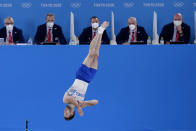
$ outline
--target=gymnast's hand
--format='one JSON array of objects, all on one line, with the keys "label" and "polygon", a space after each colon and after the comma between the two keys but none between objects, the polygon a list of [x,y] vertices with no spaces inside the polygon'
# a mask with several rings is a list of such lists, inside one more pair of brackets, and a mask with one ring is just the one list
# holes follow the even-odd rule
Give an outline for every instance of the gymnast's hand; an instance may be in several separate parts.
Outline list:
[{"label": "gymnast's hand", "polygon": [[83,112],[81,107],[79,107],[81,106],[77,107],[77,110],[80,116],[83,116]]}]

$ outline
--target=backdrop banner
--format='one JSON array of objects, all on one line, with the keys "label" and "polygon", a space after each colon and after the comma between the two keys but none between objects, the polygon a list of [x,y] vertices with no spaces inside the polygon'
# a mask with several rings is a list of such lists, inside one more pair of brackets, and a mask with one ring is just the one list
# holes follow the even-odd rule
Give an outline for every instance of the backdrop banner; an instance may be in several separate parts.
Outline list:
[{"label": "backdrop banner", "polygon": [[[100,21],[106,20],[111,21],[111,11],[113,11],[115,15],[115,34],[117,35],[122,27],[127,26],[127,19],[131,16],[137,17],[138,23],[139,25],[144,26],[148,34],[152,39],[153,13],[156,10],[158,19],[158,33],[160,34],[162,27],[166,24],[172,21],[174,14],[180,12],[184,18],[184,22],[191,26],[191,36],[192,34],[191,42],[193,42],[194,30],[194,13],[196,6],[195,0],[0,0],[0,27],[4,26],[3,25],[3,21],[5,17],[9,16],[13,17],[15,21],[15,25],[23,30],[26,41],[30,37],[34,37],[38,25],[39,25],[45,22],[45,17],[47,13],[54,13],[56,17],[56,23],[62,26],[64,34],[69,42],[70,37],[69,32],[70,20],[70,12],[73,11],[75,18],[75,33],[78,37],[84,28],[90,25],[89,19],[93,16],[97,16],[102,20]],[[109,34],[110,39],[111,37],[111,27],[107,31]]]}]

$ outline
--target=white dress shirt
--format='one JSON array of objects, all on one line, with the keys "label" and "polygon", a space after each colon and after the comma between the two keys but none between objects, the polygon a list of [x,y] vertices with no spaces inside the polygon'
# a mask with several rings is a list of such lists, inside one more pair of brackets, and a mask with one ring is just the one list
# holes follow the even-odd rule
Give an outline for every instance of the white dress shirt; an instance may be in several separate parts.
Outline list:
[{"label": "white dress shirt", "polygon": [[175,25],[174,27],[174,32],[172,40],[172,42],[175,42],[176,40],[177,29]]},{"label": "white dress shirt", "polygon": [[136,29],[134,30],[128,30],[130,31],[129,36],[128,43],[130,43],[131,42],[133,31],[134,33],[134,41],[133,42],[136,42],[137,40],[136,35],[137,37],[137,30]]},{"label": "white dress shirt", "polygon": [[11,32],[12,40],[13,42],[13,32],[12,34],[13,30],[6,30],[7,34],[6,43],[9,43],[9,32]]},{"label": "white dress shirt", "polygon": [[51,42],[53,42],[53,28],[51,28],[47,26],[47,31],[45,41],[48,42],[48,33],[49,29],[51,29],[50,34],[51,32]]}]

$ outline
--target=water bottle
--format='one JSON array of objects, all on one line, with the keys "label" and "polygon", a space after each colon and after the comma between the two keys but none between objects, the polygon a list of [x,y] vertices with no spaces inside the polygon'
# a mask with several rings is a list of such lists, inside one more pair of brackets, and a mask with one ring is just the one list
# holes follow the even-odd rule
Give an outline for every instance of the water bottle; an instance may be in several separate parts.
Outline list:
[{"label": "water bottle", "polygon": [[69,45],[76,45],[74,40],[72,39],[70,39]]},{"label": "water bottle", "polygon": [[30,37],[27,43],[30,45],[34,44],[33,43],[33,41],[31,37]]},{"label": "water bottle", "polygon": [[196,38],[194,41],[194,44],[196,44]]},{"label": "water bottle", "polygon": [[72,36],[70,39],[69,45],[79,45],[79,39],[78,41],[76,36]]},{"label": "water bottle", "polygon": [[3,44],[4,42],[4,38],[0,38],[0,44]]},{"label": "water bottle", "polygon": [[152,37],[148,36],[147,44],[151,44],[151,38]]},{"label": "water bottle", "polygon": [[164,44],[164,39],[165,38],[161,37],[160,44]]}]

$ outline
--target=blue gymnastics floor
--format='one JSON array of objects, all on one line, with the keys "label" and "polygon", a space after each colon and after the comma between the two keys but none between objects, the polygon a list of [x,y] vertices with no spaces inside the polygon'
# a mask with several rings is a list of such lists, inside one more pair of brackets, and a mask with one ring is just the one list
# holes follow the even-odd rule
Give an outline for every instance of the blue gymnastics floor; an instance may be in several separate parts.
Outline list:
[{"label": "blue gymnastics floor", "polygon": [[76,131],[80,130],[89,131],[155,131],[182,130],[186,131],[191,130],[196,130],[196,51],[196,46],[192,45],[148,46],[102,46],[100,51],[99,68],[97,74],[87,90],[86,99],[98,99],[99,103],[97,106],[84,109],[84,117],[79,117],[78,113],[73,121],[66,122],[63,117],[63,113],[65,105],[62,102],[62,98],[66,89],[71,85],[75,77],[75,73],[87,54],[88,50],[88,46],[0,46],[0,131],[6,131],[11,130],[20,131],[25,129],[25,120],[29,120],[29,128],[33,131]]}]

